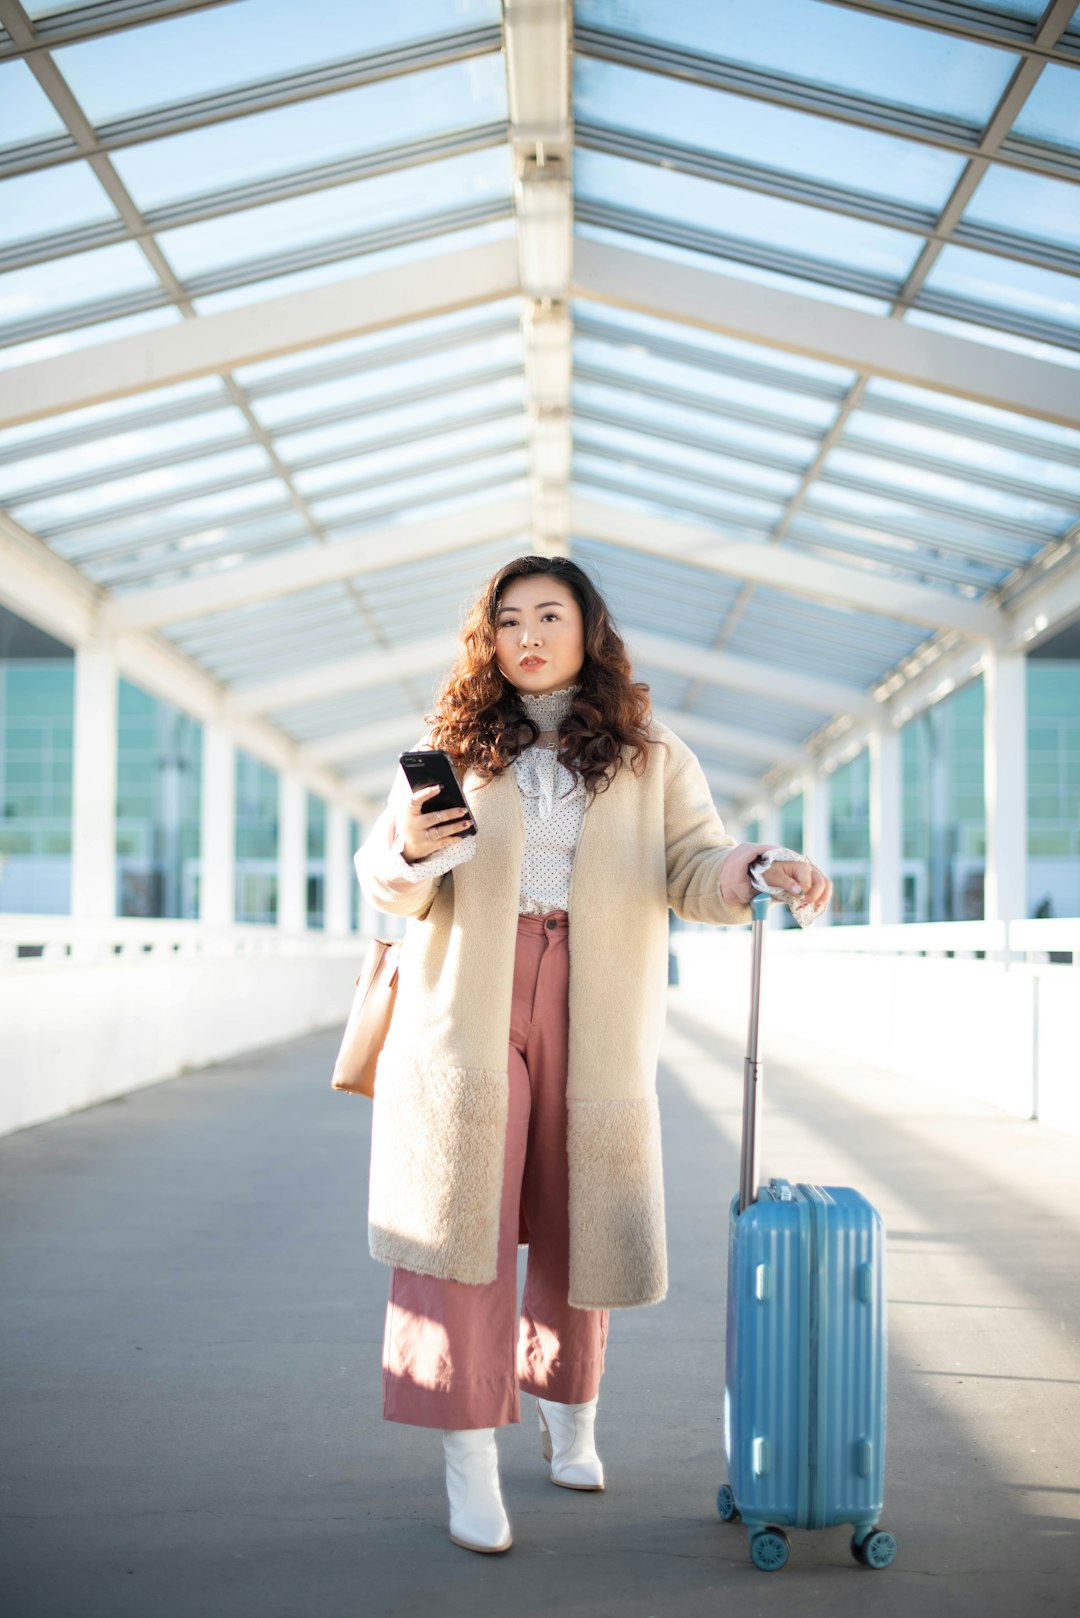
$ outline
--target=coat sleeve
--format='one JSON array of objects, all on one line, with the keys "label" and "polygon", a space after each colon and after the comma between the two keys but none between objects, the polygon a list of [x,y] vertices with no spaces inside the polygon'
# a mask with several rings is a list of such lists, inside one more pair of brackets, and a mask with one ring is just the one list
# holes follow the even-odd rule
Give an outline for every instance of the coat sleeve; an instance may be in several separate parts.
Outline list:
[{"label": "coat sleeve", "polygon": [[668,903],[678,916],[686,920],[731,925],[751,922],[750,904],[741,902],[740,896],[748,887],[746,869],[762,845],[740,844],[727,832],[715,808],[703,770],[695,755],[676,735],[665,727],[662,738],[668,749],[665,767],[664,813]]}]

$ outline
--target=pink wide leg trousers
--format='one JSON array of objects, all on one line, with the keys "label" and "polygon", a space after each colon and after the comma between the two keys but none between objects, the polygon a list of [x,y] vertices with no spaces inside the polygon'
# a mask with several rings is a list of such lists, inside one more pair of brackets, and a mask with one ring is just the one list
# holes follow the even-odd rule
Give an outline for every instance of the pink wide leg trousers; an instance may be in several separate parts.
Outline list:
[{"label": "pink wide leg trousers", "polygon": [[[603,1369],[608,1325],[607,1310],[582,1310],[569,1306],[569,1234],[566,1126],[569,955],[567,911],[555,911],[545,917],[519,916],[516,944],[509,1053],[509,1106],[496,1280],[481,1286],[443,1280],[396,1268],[392,1269],[383,1354],[383,1418],[412,1425],[456,1430],[500,1426],[520,1422],[520,1390],[561,1403],[582,1403],[596,1397]],[[529,1253],[519,1321],[517,1303],[517,1249],[527,1230]]]}]

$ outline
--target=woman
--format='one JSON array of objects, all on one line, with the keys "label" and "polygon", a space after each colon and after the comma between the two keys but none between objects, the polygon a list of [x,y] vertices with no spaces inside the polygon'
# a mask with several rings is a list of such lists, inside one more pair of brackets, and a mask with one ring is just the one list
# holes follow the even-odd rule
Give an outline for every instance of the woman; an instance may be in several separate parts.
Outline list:
[{"label": "woman", "polygon": [[[571,561],[526,555],[495,573],[467,617],[460,660],[444,684],[425,742],[452,755],[469,810],[422,813],[431,788],[410,794],[403,774],[355,859],[363,892],[378,909],[407,916],[394,1019],[377,1071],[369,1207],[370,1252],[392,1268],[384,1347],[383,1414],[388,1420],[438,1428],[443,1435],[452,1540],[474,1551],[503,1552],[512,1541],[498,1481],[494,1428],[520,1421],[520,1389],[536,1395],[543,1450],[554,1483],[586,1491],[604,1488],[593,1425],[611,1310],[660,1302],[668,1289],[656,1069],[666,1003],[669,907],[687,919],[722,924],[749,922],[750,864],[771,845],[737,844],[724,830],[697,759],[675,734],[651,718],[647,686],[633,681],[625,649],[594,583]],[[832,886],[809,860],[783,850],[768,882],[823,908]],[[519,1322],[515,1264],[519,1242],[530,1248]]]}]

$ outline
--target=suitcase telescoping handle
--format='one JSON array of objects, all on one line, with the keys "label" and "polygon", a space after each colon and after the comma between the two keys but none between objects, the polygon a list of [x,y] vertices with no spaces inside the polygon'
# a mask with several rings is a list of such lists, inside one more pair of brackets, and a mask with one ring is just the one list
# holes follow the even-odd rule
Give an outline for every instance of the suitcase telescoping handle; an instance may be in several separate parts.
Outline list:
[{"label": "suitcase telescoping handle", "polygon": [[750,1008],[747,1049],[744,1065],[744,1086],[739,1201],[740,1214],[757,1200],[759,1169],[758,1123],[761,1108],[762,1066],[758,1056],[759,1020],[763,945],[767,918],[772,899],[768,894],[758,894],[751,900],[752,924],[752,958]]}]

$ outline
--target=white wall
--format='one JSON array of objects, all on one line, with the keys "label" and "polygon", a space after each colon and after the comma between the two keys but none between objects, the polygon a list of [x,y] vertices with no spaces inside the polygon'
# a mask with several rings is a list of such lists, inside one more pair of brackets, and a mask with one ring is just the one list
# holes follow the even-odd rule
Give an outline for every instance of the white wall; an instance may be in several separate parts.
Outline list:
[{"label": "white wall", "polygon": [[[218,942],[219,953],[107,954],[98,959],[23,959],[0,964],[0,1134],[34,1124],[233,1055],[319,1029],[345,1026],[364,947],[359,938],[290,944],[263,936],[271,930],[251,928]],[[329,1066],[309,1074],[313,1089],[330,1086]],[[194,948],[189,935],[183,947]]]},{"label": "white wall", "polygon": [[[767,1065],[770,1035],[805,1040],[809,1060],[826,1060],[830,1049],[992,1104],[1020,1117],[1037,1116],[1046,1124],[1080,1135],[1080,966],[996,960],[930,958],[859,950],[841,934],[869,936],[871,928],[832,928],[825,938],[793,931],[768,931],[763,972],[761,1054]],[[749,929],[672,934],[681,990],[706,1002],[719,1028],[744,1045],[749,991]],[[1070,928],[1080,951],[1080,923],[1024,922],[1026,943],[1045,929],[1045,951],[1069,947],[1063,928]],[[917,928],[924,942],[939,937],[940,947],[983,948],[974,924],[952,924],[951,940],[930,925]],[[914,944],[917,929],[906,929]]]}]

